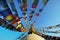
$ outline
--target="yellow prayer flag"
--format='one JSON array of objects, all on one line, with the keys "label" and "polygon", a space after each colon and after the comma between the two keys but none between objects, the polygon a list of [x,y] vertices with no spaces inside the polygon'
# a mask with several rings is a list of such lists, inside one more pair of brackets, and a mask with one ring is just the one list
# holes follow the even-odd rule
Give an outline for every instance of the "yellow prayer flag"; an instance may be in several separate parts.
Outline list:
[{"label": "yellow prayer flag", "polygon": [[21,28],[23,26],[20,24],[16,26],[16,29]]},{"label": "yellow prayer flag", "polygon": [[6,20],[12,20],[12,18],[9,14],[7,17],[6,15]]}]

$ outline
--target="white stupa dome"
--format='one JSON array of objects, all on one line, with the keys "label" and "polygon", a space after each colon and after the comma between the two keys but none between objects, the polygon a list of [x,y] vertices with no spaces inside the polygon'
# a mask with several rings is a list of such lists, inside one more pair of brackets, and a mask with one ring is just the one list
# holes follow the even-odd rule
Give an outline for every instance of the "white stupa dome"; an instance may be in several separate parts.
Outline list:
[{"label": "white stupa dome", "polygon": [[35,34],[30,34],[27,36],[27,40],[46,40],[44,38]]}]

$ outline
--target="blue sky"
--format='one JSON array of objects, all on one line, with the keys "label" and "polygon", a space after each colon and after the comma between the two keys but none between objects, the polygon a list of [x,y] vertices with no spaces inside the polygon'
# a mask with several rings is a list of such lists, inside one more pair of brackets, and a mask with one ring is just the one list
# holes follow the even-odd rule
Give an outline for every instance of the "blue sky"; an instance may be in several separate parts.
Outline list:
[{"label": "blue sky", "polygon": [[18,40],[16,39],[20,36],[23,36],[21,35],[25,33],[23,32],[17,32],[11,31],[7,29],[3,28],[0,26],[0,40]]}]

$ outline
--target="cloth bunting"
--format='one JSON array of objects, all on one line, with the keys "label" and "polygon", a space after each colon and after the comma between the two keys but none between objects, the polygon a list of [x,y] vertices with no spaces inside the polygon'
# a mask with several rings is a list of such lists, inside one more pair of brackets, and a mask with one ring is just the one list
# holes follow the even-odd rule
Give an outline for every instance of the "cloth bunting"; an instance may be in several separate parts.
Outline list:
[{"label": "cloth bunting", "polygon": [[20,19],[15,19],[10,23],[13,24],[14,24],[20,21]]},{"label": "cloth bunting", "polygon": [[0,0],[0,5],[2,5],[6,10],[8,7],[8,6],[5,0]]},{"label": "cloth bunting", "polygon": [[27,16],[27,13],[23,18],[26,20]]},{"label": "cloth bunting", "polygon": [[[15,15],[12,14],[8,6],[9,5],[4,5],[5,10],[2,10],[6,12],[0,12],[0,13],[5,19],[7,21],[11,24],[17,29],[19,30],[17,31],[22,31],[19,29],[23,29],[24,31],[23,26],[21,23],[20,19],[23,18],[26,20],[27,16],[27,0],[21,0],[17,1],[20,2],[18,4],[20,8],[23,13],[24,16],[19,18],[15,7],[13,2],[14,1],[10,0],[10,2],[9,2],[12,8],[12,11],[17,13]],[[35,10],[39,2],[39,0],[32,0],[32,4],[31,9],[32,9],[29,17],[30,19],[27,21],[31,20],[31,19],[33,16]],[[35,17],[37,18],[40,14],[40,12],[44,9],[40,9],[39,12],[36,13]],[[47,2],[47,1],[48,0],[46,0],[42,3],[44,3],[45,6]],[[56,26],[51,27],[54,28],[56,28]],[[35,20],[34,24],[36,22]],[[49,27],[50,29],[52,28],[50,27]],[[7,11],[7,9],[8,9],[8,10]],[[48,28],[48,27],[47,26],[47,28]]]},{"label": "cloth bunting", "polygon": [[54,26],[51,28],[56,28],[58,26]]},{"label": "cloth bunting", "polygon": [[36,19],[40,14],[41,13],[36,13]]},{"label": "cloth bunting", "polygon": [[37,4],[38,4],[39,0],[34,0],[32,6],[32,8],[36,8]]},{"label": "cloth bunting", "polygon": [[46,5],[49,0],[43,0],[43,4]]},{"label": "cloth bunting", "polygon": [[23,17],[26,21],[27,15],[27,0],[22,0],[22,11],[25,11],[23,13],[24,17]]},{"label": "cloth bunting", "polygon": [[31,1],[34,2],[34,0]]},{"label": "cloth bunting", "polygon": [[30,15],[30,18],[32,18],[33,14],[32,12]]},{"label": "cloth bunting", "polygon": [[[35,20],[38,18],[44,7],[42,8],[40,8],[38,12],[34,15],[37,15],[35,16]],[[44,6],[46,6],[46,5],[48,1],[49,0],[43,0],[43,4],[46,3]],[[38,3],[38,1],[36,0],[35,4],[37,5]],[[34,9],[34,11],[35,11],[35,10]]]},{"label": "cloth bunting", "polygon": [[32,8],[36,8],[36,4],[34,4],[33,3]]},{"label": "cloth bunting", "polygon": [[56,24],[55,26],[45,27],[50,29],[54,28],[57,28]]},{"label": "cloth bunting", "polygon": [[24,2],[22,3],[27,3],[27,0],[21,0]]},{"label": "cloth bunting", "polygon": [[23,27],[22,26],[22,24],[18,24],[16,27],[16,29]]},{"label": "cloth bunting", "polygon": [[15,26],[13,26],[7,22],[5,21],[7,20],[5,20],[1,18],[0,17],[1,22],[0,20],[0,26],[6,29],[13,30],[11,31],[15,31],[17,30],[13,27]]},{"label": "cloth bunting", "polygon": [[[15,18],[10,22],[16,28],[17,31],[23,31],[19,29],[24,29],[24,28],[22,28],[23,26],[21,26],[21,21],[20,20],[21,18],[24,18],[25,16],[24,17],[20,17],[18,15],[15,7],[13,1],[12,1],[9,3],[11,5],[12,10],[15,13],[14,15]],[[21,3],[21,0],[18,1],[19,3],[18,4],[21,7],[26,8],[26,5],[22,3]],[[19,26],[21,26],[21,28]],[[23,0],[22,0],[23,1]],[[9,1],[8,1],[9,2]],[[21,5],[22,4],[22,5]],[[16,28],[17,27],[17,28]]]},{"label": "cloth bunting", "polygon": [[7,0],[8,2],[12,2],[12,0]]},{"label": "cloth bunting", "polygon": [[[10,2],[11,8],[12,10],[16,15],[17,11],[13,2],[14,1]],[[17,13],[17,15],[18,15],[18,14]]]},{"label": "cloth bunting", "polygon": [[60,27],[60,24],[57,24],[59,25],[55,25],[58,27]]},{"label": "cloth bunting", "polygon": [[39,13],[40,12],[44,9],[39,9]]},{"label": "cloth bunting", "polygon": [[18,31],[24,32],[25,30],[23,27],[23,25],[21,23],[17,25],[16,28]]},{"label": "cloth bunting", "polygon": [[[53,26],[44,27],[43,30],[47,31],[51,29],[56,29],[54,28],[60,27],[60,24]],[[59,32],[60,30],[56,31],[54,32]]]},{"label": "cloth bunting", "polygon": [[1,17],[0,20],[0,26],[5,25],[5,21],[4,20],[3,21]]},{"label": "cloth bunting", "polygon": [[23,15],[26,15],[27,13],[28,12],[24,12],[23,10]]},{"label": "cloth bunting", "polygon": [[23,4],[22,9],[23,11],[27,11],[27,4]]},{"label": "cloth bunting", "polygon": [[9,21],[12,20],[14,19],[12,18],[15,18],[13,14],[12,16],[11,12],[9,15],[4,18]]},{"label": "cloth bunting", "polygon": [[27,13],[27,0],[21,0],[23,1],[20,0],[18,3],[23,15],[22,19],[23,17],[26,21],[27,14],[26,11]]},{"label": "cloth bunting", "polygon": [[[9,3],[13,14],[15,17],[19,17],[17,13],[17,11],[14,4],[12,0],[10,1],[8,0],[7,2]],[[20,19],[22,18],[21,16]]]},{"label": "cloth bunting", "polygon": [[[42,7],[40,10],[39,8],[39,13],[36,13],[36,17],[38,17],[42,11],[43,9]],[[48,1],[49,0],[43,0],[43,4],[46,5]]]},{"label": "cloth bunting", "polygon": [[18,2],[19,6],[22,11],[27,11],[27,0],[23,0]]},{"label": "cloth bunting", "polygon": [[40,1],[38,0],[34,0],[33,3],[34,4],[36,4]]},{"label": "cloth bunting", "polygon": [[[17,22],[20,22],[21,24],[19,17],[16,16],[16,17],[11,13],[10,9],[6,9],[8,10],[1,11],[1,13],[0,13],[5,19],[7,21],[13,26],[14,26],[15,29],[16,27],[16,26],[20,24]],[[10,27],[8,27],[6,28],[11,29],[11,26],[8,26]],[[18,32],[19,30],[16,29]],[[23,28],[22,28],[21,29],[25,29]],[[21,27],[23,27],[22,25]],[[5,13],[6,13],[6,14],[5,15]],[[17,25],[15,25],[15,24],[16,24]],[[6,24],[6,26],[7,26],[7,25]],[[18,27],[18,29],[19,29],[19,28]],[[22,31],[23,30],[21,30],[21,31]]]},{"label": "cloth bunting", "polygon": [[[17,31],[24,31],[24,28],[22,28],[23,27],[22,24],[20,24],[21,23],[19,17],[15,17],[10,11],[6,11],[10,13],[7,13],[8,15],[4,17],[6,19],[6,21],[8,21],[11,25],[13,25],[15,29],[15,28],[20,26],[21,27],[21,30],[18,28],[16,29]],[[11,26],[7,27],[8,28],[11,29]],[[5,14],[6,15],[6,14]],[[19,22],[20,22],[20,23]],[[19,24],[20,24],[20,25]],[[21,26],[20,25],[21,25]],[[18,29],[19,29],[19,30]],[[23,29],[23,30],[22,30]]]},{"label": "cloth bunting", "polygon": [[56,30],[58,31],[45,31],[43,32],[50,33],[60,33],[60,30]]},{"label": "cloth bunting", "polygon": [[18,18],[20,17],[16,17],[11,23],[16,29],[16,30],[20,32],[24,32],[25,31],[22,24],[21,23],[20,19]]},{"label": "cloth bunting", "polygon": [[[39,0],[34,0],[32,6],[31,10],[33,11],[33,9],[34,11],[37,6]],[[36,3],[35,4],[35,2],[36,2]]]},{"label": "cloth bunting", "polygon": [[13,1],[11,2],[10,3],[13,13],[14,12],[18,13],[17,12],[17,11],[14,5]]},{"label": "cloth bunting", "polygon": [[33,13],[31,13],[29,17],[29,22],[33,16]]},{"label": "cloth bunting", "polygon": [[11,24],[15,27],[20,23],[22,22],[20,21],[19,17],[15,17],[15,19],[11,21]]},{"label": "cloth bunting", "polygon": [[6,16],[10,14],[8,13],[11,13],[10,9],[5,9],[7,10],[0,11],[0,14],[5,17]]},{"label": "cloth bunting", "polygon": [[30,14],[29,18],[29,22],[33,16],[34,12],[33,10]]},{"label": "cloth bunting", "polygon": [[33,15],[38,3],[39,3],[39,0],[33,0],[32,3],[33,1],[31,9],[31,13],[29,19],[30,17],[29,22],[33,16]]}]

